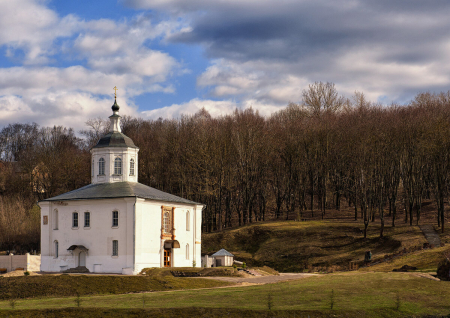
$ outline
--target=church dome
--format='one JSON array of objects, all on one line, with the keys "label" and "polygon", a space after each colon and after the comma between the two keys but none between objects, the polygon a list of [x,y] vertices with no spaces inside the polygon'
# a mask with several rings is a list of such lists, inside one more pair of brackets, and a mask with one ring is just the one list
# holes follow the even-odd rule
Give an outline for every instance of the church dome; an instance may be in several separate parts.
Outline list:
[{"label": "church dome", "polygon": [[112,107],[110,108],[114,111],[112,112],[118,112],[120,108],[118,104],[117,103],[116,98],[115,101]]},{"label": "church dome", "polygon": [[109,133],[103,137],[98,141],[97,145],[92,148],[114,147],[121,147],[138,148],[138,147],[134,145],[134,143],[131,138],[127,137],[127,136],[120,132],[115,131]]}]

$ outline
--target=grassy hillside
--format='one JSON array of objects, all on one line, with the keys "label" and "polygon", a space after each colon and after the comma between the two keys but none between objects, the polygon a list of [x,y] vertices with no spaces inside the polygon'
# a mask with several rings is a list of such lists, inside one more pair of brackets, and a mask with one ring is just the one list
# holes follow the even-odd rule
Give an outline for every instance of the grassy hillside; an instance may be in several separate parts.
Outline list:
[{"label": "grassy hillside", "polygon": [[379,224],[369,224],[367,240],[363,238],[361,222],[328,220],[324,221],[309,221],[305,222],[287,221],[260,223],[221,232],[206,234],[202,235],[202,253],[215,252],[223,247],[235,255],[236,259],[245,261],[249,265],[259,266],[264,265],[272,267],[281,272],[298,272],[313,269],[311,268],[345,269],[350,261],[363,261],[365,251],[370,250],[374,259],[380,259],[390,254],[421,248],[426,241],[419,227],[399,224],[395,227],[385,226],[384,237],[379,239]]},{"label": "grassy hillside", "polygon": [[79,275],[50,275],[36,276],[4,277],[0,276],[0,300],[32,298],[39,297],[63,297],[79,295],[114,294],[135,293],[153,291],[160,291],[186,289],[207,288],[224,286],[229,285],[228,283],[204,279],[191,280],[187,278],[176,278],[172,276],[168,270],[157,270],[144,276],[115,276]]},{"label": "grassy hillside", "polygon": [[[22,299],[17,301],[13,311],[9,301],[0,301],[0,316],[11,316],[23,317],[29,314],[48,314],[55,313],[75,317],[77,311],[87,310],[92,316],[101,317],[104,308],[103,316],[152,315],[163,317],[174,317],[176,313],[183,312],[183,317],[306,317],[344,317],[350,318],[371,317],[425,317],[425,314],[436,315],[449,315],[448,296],[450,289],[450,283],[423,278],[414,273],[372,273],[349,272],[315,276],[276,284],[210,289],[162,292],[139,294],[82,296],[80,300],[80,308],[76,308],[76,297],[31,299]],[[269,301],[272,305],[269,312]]]}]

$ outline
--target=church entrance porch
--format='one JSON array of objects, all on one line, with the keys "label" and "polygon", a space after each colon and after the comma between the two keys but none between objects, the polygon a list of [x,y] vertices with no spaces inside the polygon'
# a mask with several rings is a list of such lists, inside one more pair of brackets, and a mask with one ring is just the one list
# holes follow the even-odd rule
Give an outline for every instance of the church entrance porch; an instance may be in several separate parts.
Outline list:
[{"label": "church entrance porch", "polygon": [[164,267],[171,267],[171,249],[166,249],[165,247],[164,252]]},{"label": "church entrance porch", "polygon": [[89,249],[82,245],[71,245],[67,250],[71,253],[74,259],[72,265],[70,266],[78,266],[75,268],[81,268],[79,267],[85,268],[86,266],[86,259]]}]

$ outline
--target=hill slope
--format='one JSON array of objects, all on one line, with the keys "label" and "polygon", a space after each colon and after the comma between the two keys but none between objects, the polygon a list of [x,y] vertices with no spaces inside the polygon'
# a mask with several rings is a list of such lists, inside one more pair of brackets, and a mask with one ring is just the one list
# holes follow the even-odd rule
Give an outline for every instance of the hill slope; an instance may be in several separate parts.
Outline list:
[{"label": "hill slope", "polygon": [[361,222],[328,220],[326,221],[309,221],[305,222],[287,221],[260,223],[221,232],[202,234],[202,253],[210,253],[224,248],[235,255],[236,259],[244,261],[249,265],[257,266],[266,265],[272,267],[281,272],[299,272],[319,267],[324,268],[347,269],[349,261],[363,262],[365,251],[370,250],[374,259],[380,259],[386,255],[421,248],[426,241],[419,227],[402,225],[394,227],[385,227],[385,236],[379,239],[379,225],[370,223],[367,240],[363,238]]}]

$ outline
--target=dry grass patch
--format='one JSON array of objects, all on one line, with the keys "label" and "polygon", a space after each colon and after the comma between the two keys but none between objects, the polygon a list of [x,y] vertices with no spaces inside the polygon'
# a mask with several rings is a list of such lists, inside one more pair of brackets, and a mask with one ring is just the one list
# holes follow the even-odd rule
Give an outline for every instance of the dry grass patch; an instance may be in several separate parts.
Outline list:
[{"label": "dry grass patch", "polygon": [[445,246],[443,247],[423,250],[408,254],[402,256],[382,263],[360,269],[360,271],[370,271],[385,272],[400,268],[404,265],[407,265],[417,267],[417,271],[424,272],[436,272],[439,262],[443,260],[450,252],[450,248]]},{"label": "dry grass patch", "polygon": [[371,250],[374,258],[382,258],[387,254],[422,246],[426,241],[418,226],[398,225],[394,227],[386,226],[383,239],[379,237],[380,228],[378,224],[370,223],[367,240],[363,238],[363,227],[361,222],[328,220],[324,221],[310,221],[304,222],[288,221],[270,222],[252,225],[232,230],[226,230],[218,233],[202,234],[202,248],[204,252],[212,252],[225,248],[236,256],[236,259],[245,261],[249,266],[262,266],[266,265],[282,272],[299,272],[316,268],[322,268],[327,271],[332,268],[339,269],[346,269],[350,261],[363,262],[365,250]]}]

